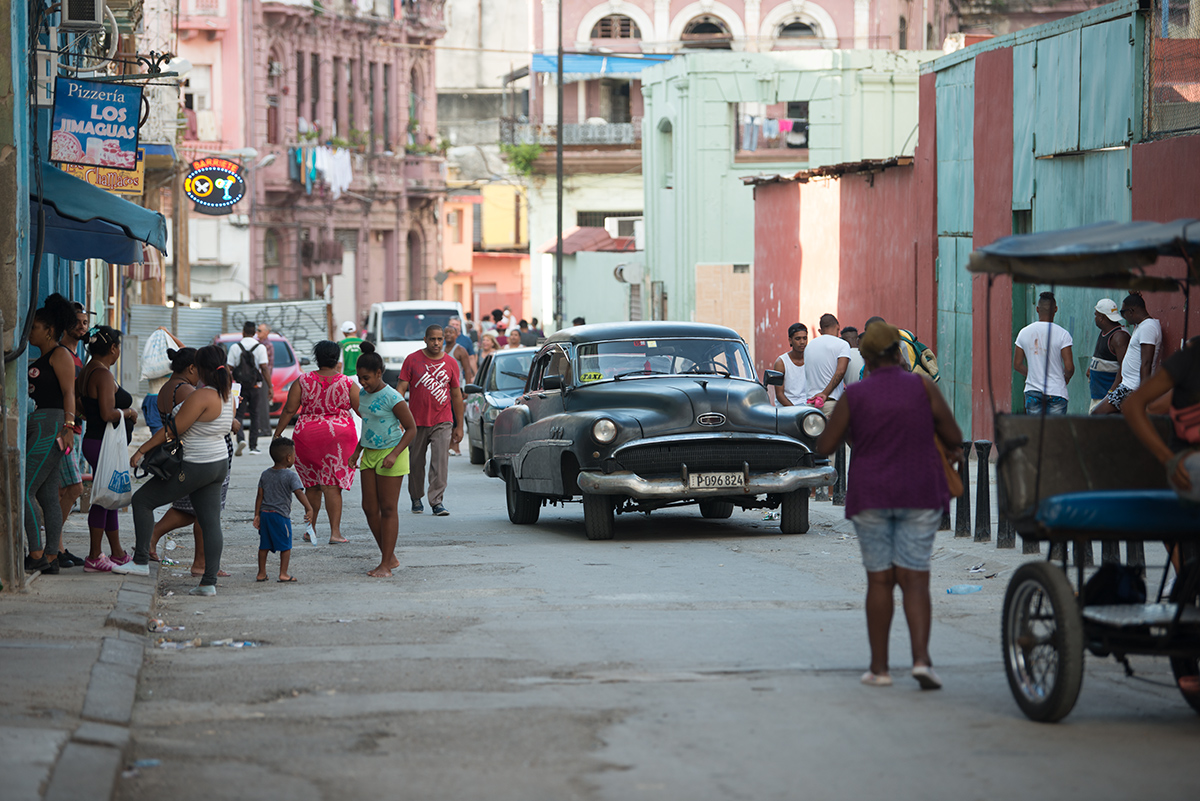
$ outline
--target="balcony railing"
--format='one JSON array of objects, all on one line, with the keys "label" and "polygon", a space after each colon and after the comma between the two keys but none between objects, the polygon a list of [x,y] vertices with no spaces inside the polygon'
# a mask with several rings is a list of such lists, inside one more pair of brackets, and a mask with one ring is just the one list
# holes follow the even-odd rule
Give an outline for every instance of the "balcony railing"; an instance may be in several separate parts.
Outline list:
[{"label": "balcony railing", "polygon": [[[632,122],[622,123],[566,123],[563,127],[563,146],[595,146],[608,145],[641,146],[641,117],[634,117]],[[536,144],[553,147],[556,143],[557,126],[553,124],[522,122],[505,118],[501,123],[501,142],[508,144]]]},{"label": "balcony railing", "polygon": [[443,158],[435,156],[408,155],[403,158],[403,169],[407,188],[411,191],[419,193],[441,192],[445,190],[445,162]]},{"label": "balcony railing", "polygon": [[185,7],[185,13],[190,16],[210,16],[221,17],[225,16],[225,0],[187,0]]}]

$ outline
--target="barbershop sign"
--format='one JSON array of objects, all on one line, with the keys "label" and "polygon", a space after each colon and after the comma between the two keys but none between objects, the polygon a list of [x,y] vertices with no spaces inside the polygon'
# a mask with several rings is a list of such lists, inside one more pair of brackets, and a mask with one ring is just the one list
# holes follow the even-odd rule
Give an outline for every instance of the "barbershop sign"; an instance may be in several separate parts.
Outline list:
[{"label": "barbershop sign", "polygon": [[235,162],[219,158],[208,158],[192,161],[191,170],[184,180],[184,191],[188,198],[193,201],[195,212],[211,215],[226,215],[231,213],[233,205],[242,199],[245,193],[245,183],[241,173],[241,166]]},{"label": "barbershop sign", "polygon": [[100,82],[60,78],[56,79],[51,139],[50,160],[58,163],[102,167],[120,170],[136,170],[142,93],[142,87]]}]

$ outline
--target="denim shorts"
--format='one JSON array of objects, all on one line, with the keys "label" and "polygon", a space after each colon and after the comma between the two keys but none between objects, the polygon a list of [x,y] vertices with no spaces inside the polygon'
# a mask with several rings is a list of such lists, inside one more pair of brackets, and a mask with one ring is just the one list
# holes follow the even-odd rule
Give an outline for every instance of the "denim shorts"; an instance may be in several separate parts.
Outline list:
[{"label": "denim shorts", "polygon": [[934,539],[942,518],[942,510],[936,509],[887,508],[862,510],[851,519],[858,537],[864,566],[867,572],[881,572],[896,566],[916,571],[929,571]]},{"label": "denim shorts", "polygon": [[1050,415],[1066,415],[1068,411],[1068,400],[1060,396],[1046,395],[1039,391],[1032,390],[1024,392],[1025,408],[1026,414],[1033,415],[1041,415],[1043,403],[1047,404],[1046,413]]}]

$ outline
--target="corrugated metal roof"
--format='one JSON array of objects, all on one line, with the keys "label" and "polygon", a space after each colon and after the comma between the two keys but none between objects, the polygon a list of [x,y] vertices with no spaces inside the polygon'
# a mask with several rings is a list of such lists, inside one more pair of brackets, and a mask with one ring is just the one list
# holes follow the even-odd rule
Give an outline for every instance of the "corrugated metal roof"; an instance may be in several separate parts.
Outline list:
[{"label": "corrugated metal roof", "polygon": [[[635,250],[634,238],[630,237],[612,238],[604,228],[596,227],[581,227],[577,226],[564,232],[563,239],[563,255],[572,255],[580,251],[593,252],[626,252]],[[557,237],[552,237],[537,250],[543,253],[555,253],[557,249]]]},{"label": "corrugated metal roof", "polygon": [[875,159],[829,165],[800,171],[793,174],[768,174],[742,177],[742,183],[748,185],[759,185],[783,182],[794,182],[805,183],[815,178],[836,178],[850,174],[865,174],[882,172],[889,168],[911,166],[914,160],[912,156],[898,156],[885,159]]}]

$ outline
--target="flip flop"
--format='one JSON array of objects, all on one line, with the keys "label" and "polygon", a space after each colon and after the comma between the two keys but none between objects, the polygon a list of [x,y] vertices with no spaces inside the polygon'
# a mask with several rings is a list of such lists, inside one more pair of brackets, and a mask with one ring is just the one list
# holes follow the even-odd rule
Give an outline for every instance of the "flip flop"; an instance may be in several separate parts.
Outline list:
[{"label": "flip flop", "polygon": [[340,539],[330,539],[328,544],[343,544],[349,542],[348,538],[344,538]]},{"label": "flip flop", "polygon": [[152,551],[148,555],[148,560],[157,562],[161,560],[157,554]]},{"label": "flip flop", "polygon": [[294,583],[298,580],[293,576],[286,579],[278,579],[276,583]]},{"label": "flip flop", "polygon": [[912,669],[912,677],[919,683],[921,690],[933,690],[942,688],[942,682],[930,666],[919,666]]},{"label": "flip flop", "polygon": [[[222,578],[225,577],[230,577],[230,574],[223,570],[218,570],[217,576]],[[198,573],[193,571],[189,571],[194,578],[199,578],[204,576],[204,570]]]},{"label": "flip flop", "polygon": [[862,675],[860,680],[862,684],[869,686],[880,687],[892,687],[893,681],[890,675],[877,675],[869,671]]},{"label": "flip flop", "polygon": [[268,580],[267,577],[257,578],[256,576],[256,582],[265,582]]}]

